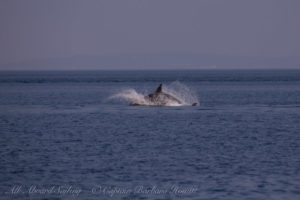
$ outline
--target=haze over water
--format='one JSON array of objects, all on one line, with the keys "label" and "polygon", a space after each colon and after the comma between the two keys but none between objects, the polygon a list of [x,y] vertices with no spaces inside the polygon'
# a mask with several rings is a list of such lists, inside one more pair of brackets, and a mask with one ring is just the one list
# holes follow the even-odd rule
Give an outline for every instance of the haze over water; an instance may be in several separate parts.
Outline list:
[{"label": "haze over water", "polygon": [[[300,1],[294,0],[128,0],[11,0],[7,1],[1,0],[0,8],[0,199],[26,199],[73,200],[77,199],[106,200],[114,199],[131,200],[135,199],[176,200],[188,199],[225,200],[300,200],[300,19]],[[161,82],[163,93],[147,96],[155,91]]]},{"label": "haze over water", "polygon": [[264,68],[299,69],[300,65],[300,26],[299,22],[300,16],[300,2],[296,0],[251,0],[247,1],[231,0],[141,0],[102,0],[98,1],[92,0],[43,0],[13,0],[0,2],[0,70],[58,70],[135,69],[205,69],[209,68],[260,69]]}]

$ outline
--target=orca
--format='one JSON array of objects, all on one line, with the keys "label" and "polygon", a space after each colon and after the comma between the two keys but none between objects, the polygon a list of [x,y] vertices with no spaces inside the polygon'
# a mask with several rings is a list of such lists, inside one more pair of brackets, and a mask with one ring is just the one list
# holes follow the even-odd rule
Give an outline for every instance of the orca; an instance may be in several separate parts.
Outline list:
[{"label": "orca", "polygon": [[[185,105],[181,101],[171,95],[166,93],[162,91],[162,84],[160,84],[154,93],[149,94],[144,97],[145,101],[149,103],[149,105],[156,106],[160,106],[175,105],[181,105],[179,104]],[[132,103],[131,105],[135,106],[144,105],[146,104]],[[192,106],[196,106],[197,104],[198,103],[193,103]]]}]

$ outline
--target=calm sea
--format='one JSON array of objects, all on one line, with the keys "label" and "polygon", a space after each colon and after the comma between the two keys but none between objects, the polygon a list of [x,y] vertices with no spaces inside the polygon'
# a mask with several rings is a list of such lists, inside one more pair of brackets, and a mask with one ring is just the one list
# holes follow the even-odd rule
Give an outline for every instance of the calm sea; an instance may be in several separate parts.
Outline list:
[{"label": "calm sea", "polygon": [[[0,72],[0,199],[150,199],[200,199],[241,200],[246,199],[283,200],[300,200],[300,70],[190,70],[188,71],[96,71]],[[111,98],[117,94],[130,90],[142,95],[153,92],[161,82],[166,87],[181,92],[175,87],[188,88],[189,92],[184,94],[187,99],[191,98],[200,102],[200,106],[152,107],[130,107],[128,98]]]}]

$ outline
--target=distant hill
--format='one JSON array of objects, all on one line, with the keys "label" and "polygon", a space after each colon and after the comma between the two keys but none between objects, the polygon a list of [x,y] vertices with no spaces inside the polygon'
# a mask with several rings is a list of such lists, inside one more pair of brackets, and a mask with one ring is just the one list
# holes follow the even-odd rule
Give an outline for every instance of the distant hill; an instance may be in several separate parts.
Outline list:
[{"label": "distant hill", "polygon": [[244,69],[273,68],[291,68],[295,69],[300,68],[300,58],[294,57],[272,58],[237,56],[209,55],[195,54],[142,54],[138,55],[80,55],[62,58],[52,58],[35,60],[16,63],[4,64],[0,65],[0,70],[5,70],[9,69],[14,70],[56,70],[63,69],[61,70],[93,69],[139,69]]}]

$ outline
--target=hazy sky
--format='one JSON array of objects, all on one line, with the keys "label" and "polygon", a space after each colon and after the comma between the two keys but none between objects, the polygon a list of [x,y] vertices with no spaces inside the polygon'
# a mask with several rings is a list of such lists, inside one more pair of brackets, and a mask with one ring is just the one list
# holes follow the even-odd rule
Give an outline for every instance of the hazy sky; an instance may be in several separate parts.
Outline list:
[{"label": "hazy sky", "polygon": [[22,62],[22,61],[46,58],[69,57],[79,55],[124,55],[172,53],[185,53],[238,56],[255,56],[277,58],[291,56],[300,57],[300,0],[294,0],[79,0],[0,0],[0,64]]}]

